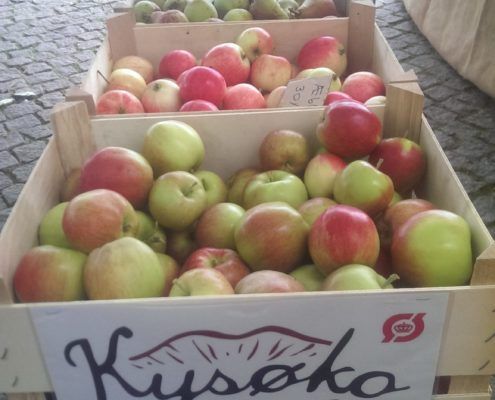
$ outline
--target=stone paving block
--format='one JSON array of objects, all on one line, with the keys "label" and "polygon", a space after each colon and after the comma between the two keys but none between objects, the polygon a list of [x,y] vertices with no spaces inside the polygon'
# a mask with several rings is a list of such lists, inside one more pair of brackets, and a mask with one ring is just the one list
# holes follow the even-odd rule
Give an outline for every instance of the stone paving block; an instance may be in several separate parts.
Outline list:
[{"label": "stone paving block", "polygon": [[52,67],[48,64],[44,62],[40,62],[38,63],[34,63],[27,65],[22,68],[23,70],[26,75],[36,74],[41,72],[50,71]]},{"label": "stone paving block", "polygon": [[37,125],[39,126],[30,127],[26,127],[19,129],[19,133],[32,139],[38,140],[47,138],[53,134],[49,125]]},{"label": "stone paving block", "polygon": [[[0,211],[0,229],[2,228],[6,221],[12,209],[10,208],[4,208],[4,209]],[[1,397],[0,398],[0,399],[5,400],[3,399],[7,400],[7,397],[5,396]],[[3,200],[2,201],[3,203]]]},{"label": "stone paving block", "polygon": [[13,132],[9,132],[1,133],[0,136],[0,151],[7,150],[19,145],[25,143],[25,141],[21,135],[17,132],[11,131]]},{"label": "stone paving block", "polygon": [[457,91],[453,89],[440,85],[436,85],[424,90],[424,94],[433,100],[437,102],[441,102],[442,101],[450,98],[456,94],[457,94]]},{"label": "stone paving block", "polygon": [[11,131],[15,131],[20,129],[23,128],[36,126],[41,124],[40,120],[33,115],[31,113],[30,115],[26,115],[18,118],[6,121],[5,124],[7,128],[7,130]]},{"label": "stone paving block", "polygon": [[490,109],[484,109],[480,110],[476,113],[467,117],[466,118],[466,122],[467,121],[481,128],[491,132],[495,134],[495,107],[490,107]]},{"label": "stone paving block", "polygon": [[34,141],[34,142],[27,144],[19,146],[13,149],[13,152],[18,159],[23,163],[26,163],[38,159],[41,154],[46,146],[46,143],[42,141]]},{"label": "stone paving block", "polygon": [[483,193],[473,198],[473,202],[476,208],[484,222],[492,227],[495,223],[495,214],[492,212],[495,208],[495,189],[492,185],[492,187],[486,189],[486,193]]},{"label": "stone paving block", "polygon": [[[21,183],[25,183],[28,180],[29,176],[33,169],[36,164],[36,159],[35,161],[28,163],[22,165],[12,170],[12,174],[17,182]],[[1,175],[0,177],[0,183],[1,181]]]},{"label": "stone paving block", "polygon": [[11,120],[30,114],[34,113],[41,110],[41,107],[37,105],[31,101],[25,101],[21,102],[12,104],[4,109],[3,111],[6,117]]},{"label": "stone paving block", "polygon": [[19,164],[18,160],[7,151],[1,151],[0,154],[0,170],[5,170],[3,169],[8,168]]},{"label": "stone paving block", "polygon": [[9,176],[2,172],[0,172],[0,190],[12,185],[13,182],[12,181]]},{"label": "stone paving block", "polygon": [[14,205],[24,185],[25,184],[19,183],[18,183],[8,187],[3,190],[2,189],[2,194],[3,198],[8,206],[10,206],[10,207]]}]

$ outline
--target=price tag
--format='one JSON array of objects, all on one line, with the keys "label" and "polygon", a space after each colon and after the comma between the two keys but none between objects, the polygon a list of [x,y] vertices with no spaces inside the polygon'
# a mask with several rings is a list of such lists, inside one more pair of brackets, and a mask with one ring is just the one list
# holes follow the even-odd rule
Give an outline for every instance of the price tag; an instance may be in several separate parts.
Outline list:
[{"label": "price tag", "polygon": [[333,75],[331,76],[316,77],[289,81],[286,89],[280,103],[280,107],[297,107],[318,106],[322,106],[330,87]]}]

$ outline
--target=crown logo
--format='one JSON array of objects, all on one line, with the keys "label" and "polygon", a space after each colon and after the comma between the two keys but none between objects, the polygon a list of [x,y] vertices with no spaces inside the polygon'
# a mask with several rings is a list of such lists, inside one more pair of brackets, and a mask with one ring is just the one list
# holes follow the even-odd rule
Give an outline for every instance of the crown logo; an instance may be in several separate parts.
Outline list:
[{"label": "crown logo", "polygon": [[406,322],[402,322],[402,323],[394,325],[393,330],[398,334],[405,334],[410,332],[413,330],[414,326],[413,324]]}]

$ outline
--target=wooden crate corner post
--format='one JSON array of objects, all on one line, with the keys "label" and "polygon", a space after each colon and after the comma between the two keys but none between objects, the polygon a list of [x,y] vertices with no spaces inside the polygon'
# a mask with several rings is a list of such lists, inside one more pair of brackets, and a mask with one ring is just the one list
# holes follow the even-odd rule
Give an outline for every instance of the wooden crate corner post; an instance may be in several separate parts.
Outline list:
[{"label": "wooden crate corner post", "polygon": [[136,23],[135,17],[133,12],[126,12],[122,13],[117,13],[109,17],[106,22],[108,34],[108,39],[111,53],[111,57],[114,62],[122,57],[130,55],[136,55],[136,42],[134,32],[134,27]]},{"label": "wooden crate corner post", "polygon": [[348,11],[349,21],[349,28],[347,52],[348,63],[347,72],[349,74],[359,71],[370,71],[372,67],[373,58],[375,23],[375,7],[370,0],[355,1],[350,2]]}]

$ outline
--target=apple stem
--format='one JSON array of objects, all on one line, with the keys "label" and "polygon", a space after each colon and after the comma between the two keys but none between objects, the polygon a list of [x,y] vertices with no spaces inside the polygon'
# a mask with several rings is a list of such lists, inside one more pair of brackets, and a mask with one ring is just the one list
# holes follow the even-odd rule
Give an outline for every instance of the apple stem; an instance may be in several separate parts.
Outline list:
[{"label": "apple stem", "polygon": [[384,160],[383,158],[380,158],[377,163],[376,168],[376,169],[380,169],[381,165],[383,164]]},{"label": "apple stem", "polygon": [[394,282],[400,279],[399,275],[394,273],[395,274],[391,274],[386,280],[381,287],[384,288],[385,288],[389,285],[390,285]]},{"label": "apple stem", "polygon": [[109,80],[102,74],[100,70],[97,70],[97,74],[102,77],[107,84],[110,84]]}]

